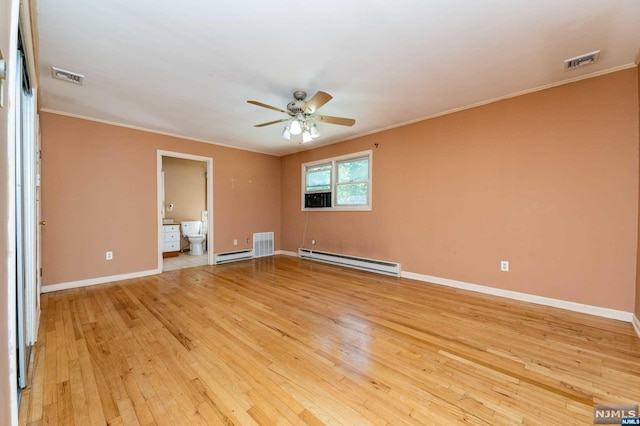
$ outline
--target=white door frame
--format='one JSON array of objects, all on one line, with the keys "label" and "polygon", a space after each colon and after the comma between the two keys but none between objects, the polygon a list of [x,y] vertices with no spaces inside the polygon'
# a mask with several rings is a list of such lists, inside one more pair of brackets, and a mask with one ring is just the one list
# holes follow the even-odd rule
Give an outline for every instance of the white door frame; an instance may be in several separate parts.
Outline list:
[{"label": "white door frame", "polygon": [[16,265],[17,258],[16,251],[16,229],[14,225],[16,220],[16,182],[15,178],[16,170],[16,139],[19,135],[18,123],[16,115],[17,106],[15,101],[17,68],[15,64],[17,60],[18,8],[18,0],[12,3],[12,16],[10,20],[12,27],[9,46],[9,52],[4,52],[7,68],[7,74],[4,82],[0,81],[4,86],[4,90],[9,101],[2,106],[7,109],[7,168],[6,175],[7,196],[2,202],[6,202],[8,231],[7,232],[7,318],[9,358],[9,407],[12,424],[18,424],[18,380],[17,367],[18,363],[17,350],[17,288]]},{"label": "white door frame", "polygon": [[184,153],[169,151],[157,150],[157,213],[158,235],[158,270],[162,271],[163,267],[162,247],[163,247],[163,227],[164,197],[164,188],[162,172],[162,156],[205,162],[207,164],[206,185],[208,218],[207,231],[207,254],[208,256],[207,265],[214,265],[213,238],[214,233],[213,222],[214,215],[213,212],[213,158]]}]

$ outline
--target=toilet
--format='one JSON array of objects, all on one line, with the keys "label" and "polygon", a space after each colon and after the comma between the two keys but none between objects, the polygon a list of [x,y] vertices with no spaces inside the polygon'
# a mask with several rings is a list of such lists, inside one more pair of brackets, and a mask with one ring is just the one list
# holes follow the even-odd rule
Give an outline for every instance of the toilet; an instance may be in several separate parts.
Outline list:
[{"label": "toilet", "polygon": [[190,248],[189,255],[201,255],[205,252],[203,250],[206,238],[206,234],[201,233],[202,223],[201,221],[182,221],[181,224],[181,231],[183,236],[188,240],[190,244]]}]

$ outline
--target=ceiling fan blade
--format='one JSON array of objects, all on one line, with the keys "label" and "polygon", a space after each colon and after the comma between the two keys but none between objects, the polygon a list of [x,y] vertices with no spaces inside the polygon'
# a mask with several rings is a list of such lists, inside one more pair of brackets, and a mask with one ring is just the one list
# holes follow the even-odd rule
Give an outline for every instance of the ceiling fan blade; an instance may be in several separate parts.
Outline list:
[{"label": "ceiling fan blade", "polygon": [[318,120],[319,120],[326,123],[347,126],[353,126],[355,123],[355,119],[327,116],[316,116]]},{"label": "ceiling fan blade", "polygon": [[255,125],[253,126],[256,127],[263,127],[283,122],[290,120],[291,119],[287,118],[285,119],[281,119]]},{"label": "ceiling fan blade", "polygon": [[249,100],[248,103],[262,107],[266,108],[285,113],[286,114],[290,114],[289,111],[276,107],[265,104],[257,101]]},{"label": "ceiling fan blade", "polygon": [[327,93],[322,91],[318,91],[310,100],[306,102],[302,109],[306,113],[311,114],[317,111],[321,107],[325,104],[332,99],[332,96]]}]

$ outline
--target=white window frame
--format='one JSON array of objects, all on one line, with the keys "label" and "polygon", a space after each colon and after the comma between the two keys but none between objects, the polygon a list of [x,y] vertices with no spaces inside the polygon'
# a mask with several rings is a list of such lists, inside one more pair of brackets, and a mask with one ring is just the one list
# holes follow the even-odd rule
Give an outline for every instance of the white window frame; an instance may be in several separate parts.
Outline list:
[{"label": "white window frame", "polygon": [[[372,211],[372,167],[373,159],[372,150],[368,150],[355,153],[303,163],[301,166],[301,211]],[[367,204],[353,205],[336,205],[337,194],[336,190],[337,186],[337,164],[344,161],[361,159],[368,158],[368,165],[367,196]],[[306,191],[307,168],[323,164],[331,164],[330,183],[330,189],[318,191]],[[322,193],[325,192],[331,192],[331,207],[309,208],[305,208],[305,194]]]}]

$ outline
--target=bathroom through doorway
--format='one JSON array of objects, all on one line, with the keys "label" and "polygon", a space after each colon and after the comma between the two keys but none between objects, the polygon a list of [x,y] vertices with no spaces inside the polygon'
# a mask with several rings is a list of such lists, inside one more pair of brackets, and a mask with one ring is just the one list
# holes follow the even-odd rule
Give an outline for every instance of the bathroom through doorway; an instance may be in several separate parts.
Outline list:
[{"label": "bathroom through doorway", "polygon": [[213,251],[213,159],[189,154],[158,150],[158,268],[163,271],[208,264],[212,265],[214,260]]}]

